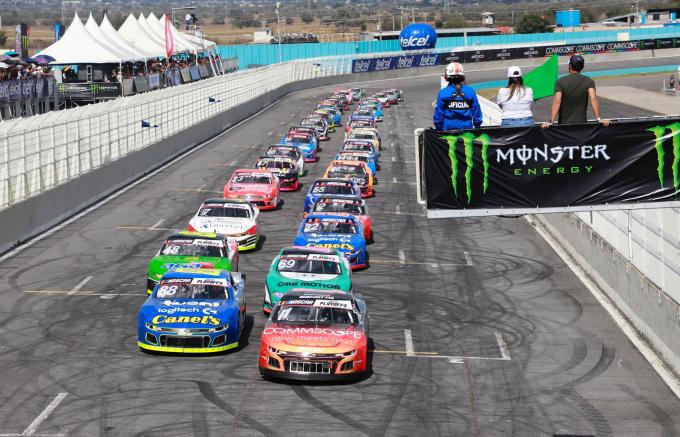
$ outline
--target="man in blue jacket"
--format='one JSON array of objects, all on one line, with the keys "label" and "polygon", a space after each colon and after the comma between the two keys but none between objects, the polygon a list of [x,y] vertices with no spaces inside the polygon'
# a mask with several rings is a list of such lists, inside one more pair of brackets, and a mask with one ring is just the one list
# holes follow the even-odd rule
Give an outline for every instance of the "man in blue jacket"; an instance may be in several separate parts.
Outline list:
[{"label": "man in blue jacket", "polygon": [[483,121],[481,108],[475,91],[469,86],[465,85],[465,77],[462,64],[453,62],[447,65],[444,77],[449,84],[439,92],[434,112],[433,119],[434,125],[437,130],[462,130],[476,128],[480,127]]}]

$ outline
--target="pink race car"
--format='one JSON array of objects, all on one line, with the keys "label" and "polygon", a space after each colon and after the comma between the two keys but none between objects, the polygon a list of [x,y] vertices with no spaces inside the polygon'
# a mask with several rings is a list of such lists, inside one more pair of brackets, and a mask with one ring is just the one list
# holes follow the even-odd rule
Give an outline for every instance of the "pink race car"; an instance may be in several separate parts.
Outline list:
[{"label": "pink race car", "polygon": [[236,169],[224,188],[224,197],[227,199],[244,199],[254,204],[261,210],[273,210],[278,207],[279,199],[279,181],[277,176],[269,170],[265,169]]}]

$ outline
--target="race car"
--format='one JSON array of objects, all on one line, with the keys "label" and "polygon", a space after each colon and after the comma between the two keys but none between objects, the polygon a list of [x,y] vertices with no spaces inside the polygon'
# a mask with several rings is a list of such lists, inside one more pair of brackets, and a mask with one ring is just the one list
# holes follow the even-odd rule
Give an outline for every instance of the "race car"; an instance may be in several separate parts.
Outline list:
[{"label": "race car", "polygon": [[383,106],[383,108],[386,108],[390,106],[389,100],[386,94],[384,93],[377,93],[372,96],[372,97],[378,100]]},{"label": "race car", "polygon": [[319,151],[318,143],[311,134],[305,133],[289,133],[282,139],[281,144],[284,145],[293,146],[299,148],[303,155],[305,162],[314,162],[318,160],[318,149]]},{"label": "race car", "polygon": [[345,215],[352,215],[358,218],[361,222],[364,233],[364,239],[371,242],[372,238],[371,219],[367,210],[365,201],[362,199],[353,199],[330,195],[322,195],[317,199],[311,210],[311,214],[319,215],[320,214]]},{"label": "race car", "polygon": [[327,290],[338,290],[348,292],[352,291],[351,268],[348,260],[334,249],[307,247],[297,247],[293,246],[282,249],[279,254],[273,261],[266,277],[263,304],[263,312],[269,313],[282,296],[292,289],[302,287],[310,289]]},{"label": "race car", "polygon": [[330,104],[326,105],[322,104],[318,104],[316,107],[317,110],[321,110],[329,112],[331,114],[333,123],[336,127],[337,126],[341,125],[342,121],[342,114],[340,110],[338,110],[336,106]]},{"label": "race car", "polygon": [[366,163],[373,174],[374,184],[378,185],[377,173],[377,169],[375,165],[375,162],[372,158],[369,152],[351,151],[346,151],[340,150],[336,155],[334,159],[336,160],[351,161],[360,161]]},{"label": "race car", "polygon": [[332,96],[327,98],[323,101],[332,102],[341,112],[345,112],[350,108],[347,105],[346,99],[342,96]]},{"label": "race car", "polygon": [[365,302],[360,296],[354,296],[338,292],[322,292],[314,290],[298,289],[285,295],[276,307],[265,324],[262,334],[259,355],[259,371],[264,378],[281,378],[299,380],[344,380],[363,378],[370,367],[367,362],[368,351],[369,318]]},{"label": "race car", "polygon": [[173,234],[166,239],[157,253],[150,261],[148,267],[147,294],[150,294],[162,276],[168,271],[180,268],[193,268],[216,269],[231,271],[237,271],[239,258],[237,242],[215,233],[184,231]]},{"label": "race car", "polygon": [[211,232],[224,235],[237,242],[239,251],[256,249],[259,238],[259,210],[247,201],[231,199],[209,199],[204,201],[193,218],[189,222],[188,231]]},{"label": "race car", "polygon": [[359,161],[346,161],[334,160],[327,168],[323,176],[325,178],[342,178],[351,180],[357,184],[361,191],[361,197],[372,197],[374,192],[373,187],[373,174],[366,163]]},{"label": "race car", "polygon": [[359,101],[363,98],[364,92],[365,91],[361,88],[352,88],[351,91],[353,99],[354,100]]},{"label": "race car", "polygon": [[350,120],[345,127],[345,135],[347,135],[351,129],[356,128],[372,128],[376,127],[375,122],[375,118],[370,119],[366,119]]},{"label": "race car", "polygon": [[398,103],[399,99],[398,94],[395,89],[389,89],[384,92],[386,96],[390,105],[393,105]]},{"label": "race car", "polygon": [[306,172],[304,165],[305,162],[303,154],[299,146],[293,145],[285,145],[279,144],[277,145],[270,145],[265,152],[265,155],[269,156],[280,157],[284,157],[291,158],[295,162],[296,168],[298,175],[303,176]]},{"label": "race car", "polygon": [[313,137],[309,140],[312,142],[318,144],[319,141],[318,134],[315,128],[313,127],[294,126],[289,128],[287,132],[282,137],[280,143],[282,143],[287,135],[292,134],[308,134]]},{"label": "race car", "polygon": [[359,109],[350,115],[350,122],[356,122],[361,121],[368,122],[371,124],[367,127],[376,127],[376,118],[371,110],[367,108],[363,109]]},{"label": "race car", "polygon": [[382,108],[382,104],[376,100],[367,100],[361,104],[361,107],[367,108],[373,111],[373,114],[377,121],[382,122],[384,118],[384,114]]},{"label": "race car", "polygon": [[350,198],[359,198],[361,194],[360,189],[355,182],[345,179],[330,179],[316,179],[311,185],[306,195],[304,205],[304,215],[308,214],[319,196],[326,194],[340,196]]},{"label": "race car", "polygon": [[209,269],[177,269],[165,274],[138,312],[138,345],[141,349],[155,351],[178,353],[212,353],[232,349],[239,346],[239,340],[245,324],[246,308],[245,285],[245,277],[239,273],[231,273],[223,270]]},{"label": "race car", "polygon": [[278,177],[270,171],[265,169],[236,169],[224,188],[224,197],[228,199],[243,199],[248,201],[257,205],[260,210],[273,210],[278,207],[279,199],[279,184]]},{"label": "race car", "polygon": [[405,99],[404,98],[403,90],[395,88],[393,88],[386,90],[386,91],[395,93],[399,102],[401,102]]},{"label": "race car", "polygon": [[260,169],[265,169],[269,170],[277,176],[279,183],[279,191],[294,191],[298,189],[299,183],[299,175],[296,168],[296,163],[292,158],[286,157],[281,157],[264,155],[258,158],[255,164],[255,168]]},{"label": "race car", "polygon": [[308,127],[313,128],[316,130],[319,141],[326,141],[330,139],[328,135],[328,126],[325,122],[320,119],[304,118],[300,123],[300,127]]},{"label": "race car", "polygon": [[379,160],[380,154],[373,141],[367,140],[345,140],[341,146],[340,145],[339,153],[344,152],[364,152],[369,153],[370,157],[374,164],[376,170],[380,170],[380,164]]},{"label": "race car", "polygon": [[346,101],[346,106],[350,106],[353,102],[353,97],[351,91],[352,90],[344,89],[338,89],[340,90],[335,90],[332,95],[334,96],[343,97]]},{"label": "race car", "polygon": [[328,128],[328,132],[335,132],[335,126],[333,122],[332,116],[327,112],[323,110],[315,110],[306,117],[309,119],[319,119],[323,121],[327,124]]},{"label": "race car", "polygon": [[347,140],[364,140],[373,142],[373,143],[378,150],[382,150],[381,143],[381,139],[376,129],[364,128],[351,128],[344,138]]},{"label": "race car", "polygon": [[349,216],[326,214],[309,214],[301,223],[298,233],[293,242],[293,246],[321,247],[336,249],[349,260],[352,270],[368,267],[368,260],[366,248],[366,241],[364,237],[363,228],[359,219],[353,216]]}]

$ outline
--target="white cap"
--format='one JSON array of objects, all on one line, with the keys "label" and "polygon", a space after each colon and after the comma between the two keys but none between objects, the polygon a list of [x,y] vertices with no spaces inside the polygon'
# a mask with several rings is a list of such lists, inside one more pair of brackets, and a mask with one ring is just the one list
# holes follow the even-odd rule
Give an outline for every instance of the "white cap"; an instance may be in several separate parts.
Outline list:
[{"label": "white cap", "polygon": [[520,77],[522,76],[522,72],[520,67],[518,66],[512,66],[508,68],[507,76],[510,78],[511,77]]},{"label": "white cap", "polygon": [[463,66],[460,63],[456,62],[452,62],[447,65],[445,72],[445,76],[463,76],[464,74]]}]

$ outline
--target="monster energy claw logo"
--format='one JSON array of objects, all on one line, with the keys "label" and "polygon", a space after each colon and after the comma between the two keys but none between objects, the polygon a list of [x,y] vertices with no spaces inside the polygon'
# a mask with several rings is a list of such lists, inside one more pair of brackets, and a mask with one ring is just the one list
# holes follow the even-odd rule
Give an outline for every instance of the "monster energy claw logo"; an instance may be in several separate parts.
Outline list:
[{"label": "monster energy claw logo", "polygon": [[451,160],[452,174],[452,183],[454,191],[456,197],[458,197],[458,158],[456,152],[456,146],[459,140],[462,140],[464,149],[466,170],[465,171],[465,176],[467,203],[470,203],[472,196],[472,171],[474,163],[473,156],[474,151],[473,144],[475,140],[482,144],[481,151],[483,167],[483,192],[485,195],[488,187],[488,172],[489,168],[488,153],[488,148],[491,141],[487,134],[483,134],[476,137],[473,133],[467,132],[460,135],[452,135],[442,136],[441,138],[447,141],[449,145],[449,156]]},{"label": "monster energy claw logo", "polygon": [[677,192],[680,188],[679,172],[680,160],[680,122],[676,122],[671,124],[663,126],[656,126],[646,129],[655,135],[655,147],[657,152],[658,168],[657,168],[660,185],[664,189],[665,157],[666,153],[664,149],[664,141],[672,138],[673,159],[672,164],[673,186]]},{"label": "monster energy claw logo", "polygon": [[91,93],[94,95],[97,95],[99,91],[99,85],[95,83],[94,84],[90,84]]}]

